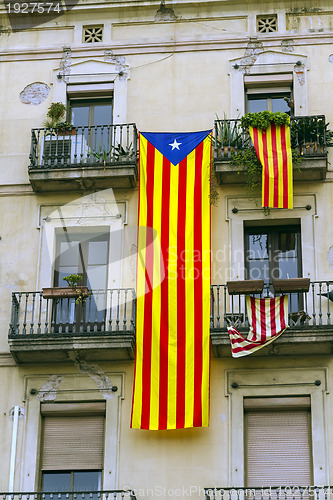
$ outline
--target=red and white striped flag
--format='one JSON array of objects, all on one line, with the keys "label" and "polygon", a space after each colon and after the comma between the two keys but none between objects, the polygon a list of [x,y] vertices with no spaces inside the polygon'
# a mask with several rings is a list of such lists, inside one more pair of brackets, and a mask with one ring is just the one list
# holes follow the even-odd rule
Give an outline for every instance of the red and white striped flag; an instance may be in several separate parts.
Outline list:
[{"label": "red and white striped flag", "polygon": [[241,357],[252,353],[269,344],[281,335],[288,326],[288,296],[284,295],[276,298],[261,299],[248,296],[246,298],[247,311],[250,330],[247,338],[243,337],[233,326],[227,328],[230,336],[233,357]]}]

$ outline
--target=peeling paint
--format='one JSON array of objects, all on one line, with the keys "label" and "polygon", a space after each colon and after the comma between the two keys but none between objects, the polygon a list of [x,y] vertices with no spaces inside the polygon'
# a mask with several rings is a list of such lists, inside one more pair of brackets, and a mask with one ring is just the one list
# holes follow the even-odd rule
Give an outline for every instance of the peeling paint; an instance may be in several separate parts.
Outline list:
[{"label": "peeling paint", "polygon": [[290,53],[294,52],[294,41],[291,39],[287,39],[289,40],[282,40],[281,44],[281,48],[282,52]]},{"label": "peeling paint", "polygon": [[126,79],[128,76],[128,67],[126,63],[126,60],[124,56],[116,56],[113,52],[112,50],[106,49],[104,52],[104,61],[107,62],[111,62],[115,64],[115,69],[118,73],[121,80]]},{"label": "peeling paint", "polygon": [[70,358],[79,372],[88,375],[95,383],[105,399],[111,399],[114,395],[111,390],[112,384],[111,380],[99,366],[94,364],[87,363],[86,361],[80,360],[77,353],[73,352],[68,354]]},{"label": "peeling paint", "polygon": [[42,103],[48,96],[50,92],[50,87],[46,84],[42,82],[35,82],[26,86],[20,94],[20,101],[25,104],[32,105],[38,105]]},{"label": "peeling paint", "polygon": [[263,43],[258,41],[250,41],[248,44],[243,57],[240,62],[240,70],[246,73],[250,67],[254,65],[260,53],[263,52]]},{"label": "peeling paint", "polygon": [[328,59],[330,63],[333,63],[333,54],[331,54]]},{"label": "peeling paint", "polygon": [[294,71],[301,86],[303,86],[305,83],[305,68],[303,64],[299,66],[295,65],[294,67]]},{"label": "peeling paint", "polygon": [[43,401],[54,401],[56,398],[59,387],[64,377],[63,375],[51,375],[46,383],[40,388],[36,397],[40,400]]},{"label": "peeling paint", "polygon": [[172,8],[166,8],[163,1],[162,1],[160,6],[155,16],[155,22],[161,21],[166,22],[172,22],[176,20],[177,18]]},{"label": "peeling paint", "polygon": [[333,269],[333,246],[331,246],[328,251],[328,260],[330,268],[331,269]]},{"label": "peeling paint", "polygon": [[70,75],[71,65],[71,47],[69,46],[64,46],[63,49],[63,53],[62,58],[60,62],[59,68],[59,72],[63,75],[63,79],[67,84],[68,82],[68,76]]}]

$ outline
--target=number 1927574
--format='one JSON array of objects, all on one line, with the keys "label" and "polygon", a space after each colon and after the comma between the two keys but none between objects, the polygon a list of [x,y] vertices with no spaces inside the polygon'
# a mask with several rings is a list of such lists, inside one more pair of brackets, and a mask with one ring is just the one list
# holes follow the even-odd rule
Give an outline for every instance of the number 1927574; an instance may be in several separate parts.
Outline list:
[{"label": "number 1927574", "polygon": [[7,12],[9,14],[49,14],[55,12],[59,13],[62,11],[62,7],[60,3],[46,2],[16,2],[10,3],[12,2],[6,2]]}]

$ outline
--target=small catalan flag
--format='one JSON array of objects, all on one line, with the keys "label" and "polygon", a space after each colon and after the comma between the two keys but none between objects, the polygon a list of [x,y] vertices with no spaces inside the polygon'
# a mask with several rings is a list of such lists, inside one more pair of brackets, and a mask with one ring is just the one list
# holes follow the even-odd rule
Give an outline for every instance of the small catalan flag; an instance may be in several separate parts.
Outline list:
[{"label": "small catalan flag", "polygon": [[263,299],[247,296],[246,301],[247,311],[250,330],[247,338],[243,337],[234,327],[227,327],[231,341],[232,353],[232,357],[239,357],[249,355],[267,345],[280,336],[288,327],[288,295],[273,298]]},{"label": "small catalan flag", "polygon": [[263,168],[262,173],[262,207],[284,208],[293,209],[293,183],[292,154],[290,142],[290,128],[289,124],[280,126],[273,123],[265,130],[249,127],[250,134],[258,157]]},{"label": "small catalan flag", "polygon": [[131,427],[150,430],[173,429],[208,426],[209,416],[210,323],[210,185],[211,131],[190,133],[140,133],[139,233],[138,238],[136,356]]}]

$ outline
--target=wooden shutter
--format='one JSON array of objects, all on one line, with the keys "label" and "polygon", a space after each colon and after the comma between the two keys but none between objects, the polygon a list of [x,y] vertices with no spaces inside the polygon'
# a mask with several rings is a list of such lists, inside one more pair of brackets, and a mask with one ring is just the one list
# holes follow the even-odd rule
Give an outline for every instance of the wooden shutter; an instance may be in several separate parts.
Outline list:
[{"label": "wooden shutter", "polygon": [[[41,464],[41,470],[76,470],[99,469],[103,469],[104,441],[104,415],[99,414],[91,415],[91,412],[81,415],[71,415],[72,410],[69,411],[69,416],[64,413],[58,415],[51,411],[47,416],[48,410],[41,413],[46,415],[43,419],[43,434]],[[64,404],[60,410],[64,412]]]},{"label": "wooden shutter", "polygon": [[252,487],[258,486],[300,485],[305,486],[311,484],[311,454],[310,431],[310,409],[303,406],[298,407],[288,407],[270,410],[257,408],[246,411],[245,415],[246,437],[246,460],[247,486]]}]

